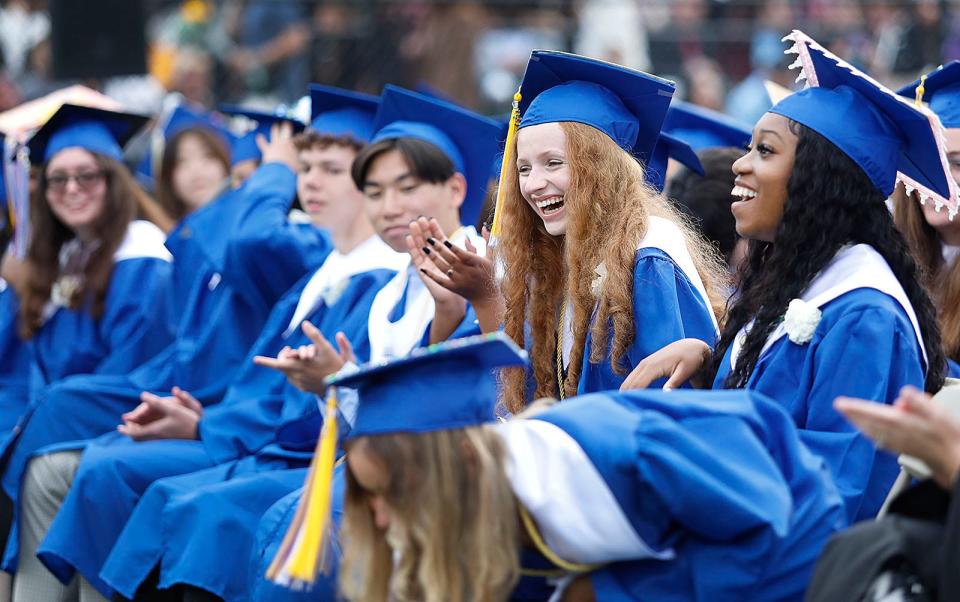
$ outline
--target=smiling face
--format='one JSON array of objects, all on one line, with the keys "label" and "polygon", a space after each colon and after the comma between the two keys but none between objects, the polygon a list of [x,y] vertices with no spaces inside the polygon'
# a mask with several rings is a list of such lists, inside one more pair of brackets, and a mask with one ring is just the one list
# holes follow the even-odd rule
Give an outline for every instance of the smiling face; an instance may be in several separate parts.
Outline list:
[{"label": "smiling face", "polygon": [[553,236],[563,236],[566,232],[568,217],[564,201],[570,180],[570,170],[566,155],[566,134],[559,123],[545,123],[522,128],[517,135],[517,165],[519,186],[522,195],[530,207],[543,222],[547,232]]},{"label": "smiling face", "polygon": [[735,185],[731,193],[737,200],[730,205],[736,222],[736,231],[744,238],[769,242],[773,242],[787,202],[787,186],[792,172],[796,150],[799,139],[790,129],[788,118],[772,113],[766,113],[756,124],[748,152],[733,164],[733,171],[736,175]]},{"label": "smiling face", "polygon": [[44,181],[45,198],[52,212],[58,219],[78,236],[83,239],[92,237],[93,229],[103,212],[106,204],[107,183],[105,173],[92,153],[79,147],[71,147],[58,152],[47,163],[44,170]]},{"label": "smiling face", "polygon": [[300,150],[298,154],[300,165],[297,178],[297,193],[304,211],[308,214],[315,225],[337,232],[351,227],[364,208],[362,195],[355,186],[350,174],[350,167],[357,153],[352,147],[336,144],[326,145],[314,145]]},{"label": "smiling face", "polygon": [[363,192],[368,217],[377,233],[396,252],[407,252],[405,238],[409,233],[409,223],[421,216],[436,218],[444,231],[449,237],[459,226],[459,209],[466,191],[466,182],[461,174],[456,173],[444,182],[430,183],[419,178],[399,150],[393,149],[384,152],[372,159],[363,181]]},{"label": "smiling face", "polygon": [[186,134],[178,142],[174,167],[172,174],[172,185],[175,193],[184,203],[189,211],[200,208],[212,200],[220,189],[228,174],[225,164],[198,135]]}]

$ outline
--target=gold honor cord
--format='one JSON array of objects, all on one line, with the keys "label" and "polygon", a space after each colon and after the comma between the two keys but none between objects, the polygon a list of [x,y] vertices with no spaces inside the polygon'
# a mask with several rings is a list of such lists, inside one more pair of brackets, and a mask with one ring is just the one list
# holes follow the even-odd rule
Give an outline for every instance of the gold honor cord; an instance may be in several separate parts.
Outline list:
[{"label": "gold honor cord", "polygon": [[559,398],[561,402],[565,399],[565,380],[563,372],[563,337],[567,306],[567,300],[565,296],[561,307],[557,330],[556,358],[557,380],[559,387]]},{"label": "gold honor cord", "polygon": [[285,570],[293,582],[314,583],[319,568],[325,568],[325,556],[330,529],[333,480],[338,436],[336,387],[332,386],[327,397],[323,425],[300,505],[275,557],[267,571],[267,578],[274,582]]},{"label": "gold honor cord", "polygon": [[[588,573],[600,568],[603,564],[586,564],[567,561],[556,555],[545,543],[535,523],[524,506],[520,504],[518,508],[522,522],[536,549],[541,554],[551,563],[566,573]],[[522,569],[523,574],[538,576],[552,576],[556,572],[547,570],[532,570]]]},{"label": "gold honor cord", "polygon": [[505,142],[497,193],[493,221],[490,232],[491,237],[499,237],[502,227],[501,223],[503,206],[505,191],[503,183],[503,177],[507,170],[516,167],[511,165],[513,162],[512,151],[516,137],[520,119],[519,110],[519,103],[522,98],[519,88],[513,98],[511,114],[509,119],[508,130]]}]

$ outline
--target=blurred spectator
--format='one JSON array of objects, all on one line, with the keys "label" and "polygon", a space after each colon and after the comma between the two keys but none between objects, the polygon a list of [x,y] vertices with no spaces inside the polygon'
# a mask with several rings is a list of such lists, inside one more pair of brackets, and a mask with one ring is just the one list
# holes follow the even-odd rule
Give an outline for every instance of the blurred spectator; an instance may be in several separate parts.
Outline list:
[{"label": "blurred spectator", "polygon": [[640,0],[584,0],[579,10],[578,29],[575,47],[575,52],[647,72],[651,66],[647,37]]},{"label": "blurred spectator", "polygon": [[684,62],[684,75],[687,86],[686,91],[686,97],[688,101],[701,106],[722,112],[724,108],[724,99],[726,92],[726,85],[722,70],[716,61],[703,56],[695,56]]},{"label": "blurred spectator", "polygon": [[34,5],[38,3],[25,0],[6,0],[0,8],[0,44],[6,68],[10,76],[15,79],[20,77],[28,67],[28,55],[40,42],[48,38],[50,31],[49,17],[44,10]]},{"label": "blurred spectator", "polygon": [[893,67],[894,73],[906,75],[910,80],[920,73],[929,71],[943,63],[943,52],[950,21],[944,17],[939,0],[914,0],[909,15],[909,20],[899,42],[897,55]]},{"label": "blurred spectator", "polygon": [[246,0],[235,4],[232,22],[228,21],[227,31],[231,34],[237,45],[226,57],[231,74],[241,82],[246,94],[274,99],[278,102],[293,102],[304,94],[309,75],[307,52],[311,34],[304,4],[298,1],[279,2],[275,0]]}]

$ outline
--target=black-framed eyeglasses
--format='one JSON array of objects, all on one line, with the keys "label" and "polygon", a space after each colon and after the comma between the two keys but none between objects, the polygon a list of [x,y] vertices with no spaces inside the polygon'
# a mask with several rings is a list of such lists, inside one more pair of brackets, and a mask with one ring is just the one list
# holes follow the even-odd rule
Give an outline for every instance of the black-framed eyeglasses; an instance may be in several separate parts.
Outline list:
[{"label": "black-framed eyeglasses", "polygon": [[44,176],[47,190],[57,193],[61,193],[65,191],[68,184],[71,179],[75,181],[81,190],[88,191],[104,180],[105,174],[103,171],[85,171],[74,174],[56,173]]}]

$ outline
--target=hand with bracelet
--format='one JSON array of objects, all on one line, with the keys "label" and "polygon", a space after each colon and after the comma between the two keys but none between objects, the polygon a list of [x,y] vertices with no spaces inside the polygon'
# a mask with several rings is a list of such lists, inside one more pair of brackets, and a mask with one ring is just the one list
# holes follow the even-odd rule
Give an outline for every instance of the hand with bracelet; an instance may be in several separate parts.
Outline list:
[{"label": "hand with bracelet", "polygon": [[664,390],[670,390],[681,386],[696,376],[711,359],[713,351],[709,345],[700,339],[688,338],[671,343],[642,360],[631,372],[621,386],[620,391],[646,388],[655,381],[661,378],[668,378],[663,387]]}]

